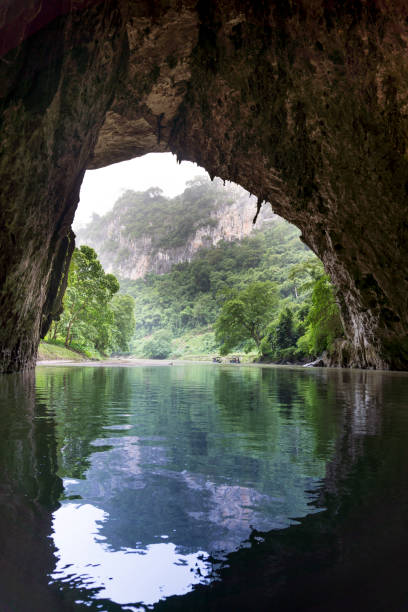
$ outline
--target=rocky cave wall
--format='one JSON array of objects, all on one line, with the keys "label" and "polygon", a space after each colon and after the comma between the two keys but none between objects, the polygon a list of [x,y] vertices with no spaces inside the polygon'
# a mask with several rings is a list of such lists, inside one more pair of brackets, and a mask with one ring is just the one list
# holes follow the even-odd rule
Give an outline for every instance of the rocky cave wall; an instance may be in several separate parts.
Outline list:
[{"label": "rocky cave wall", "polygon": [[348,339],[338,350],[337,363],[362,367],[407,369],[408,365],[408,220],[407,216],[408,6],[401,0],[321,0],[250,2],[243,0],[163,0],[151,2],[144,0],[33,0],[29,3],[11,2],[0,10],[0,25],[4,50],[0,63],[1,146],[0,275],[0,370],[9,371],[33,367],[39,337],[60,308],[64,274],[73,244],[70,228],[84,171],[155,151],[171,151],[206,168],[213,175],[237,182],[263,200],[270,201],[276,212],[301,228],[303,239],[323,261],[335,284]]}]

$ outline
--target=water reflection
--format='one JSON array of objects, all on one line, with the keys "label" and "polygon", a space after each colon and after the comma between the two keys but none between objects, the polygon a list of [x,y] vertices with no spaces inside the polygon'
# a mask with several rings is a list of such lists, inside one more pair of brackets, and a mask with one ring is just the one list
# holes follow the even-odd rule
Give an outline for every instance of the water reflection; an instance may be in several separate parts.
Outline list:
[{"label": "water reflection", "polygon": [[[174,544],[170,542],[162,542],[149,545],[143,548],[131,548],[112,550],[105,537],[100,535],[100,526],[109,520],[109,514],[89,504],[79,505],[69,503],[64,505],[54,514],[54,542],[58,550],[58,562],[51,577],[73,587],[82,586],[93,590],[94,599],[108,599],[120,604],[127,605],[127,609],[135,610],[140,608],[128,603],[138,601],[146,605],[150,605],[169,595],[184,594],[191,590],[192,583],[206,583],[205,577],[210,573],[210,567],[203,559],[205,553],[201,550],[193,554],[181,555]],[[201,580],[192,580],[192,572],[196,576],[201,576]],[[160,536],[165,540],[169,536]]]},{"label": "water reflection", "polygon": [[[176,371],[175,380],[168,378],[170,370],[125,370],[129,381],[122,388],[122,394],[116,397],[116,410],[131,416],[115,417],[114,411],[109,411],[110,420],[117,418],[122,424],[103,425],[99,437],[86,444],[93,451],[85,479],[66,488],[67,497],[77,496],[103,509],[115,521],[108,521],[101,529],[113,549],[126,548],[133,535],[146,547],[163,533],[172,533],[172,541],[185,553],[203,549],[212,554],[234,550],[249,536],[252,527],[265,530],[290,525],[293,517],[309,513],[310,490],[314,481],[324,476],[325,461],[314,458],[309,446],[314,443],[315,432],[306,426],[293,428],[278,412],[273,398],[268,398],[268,386],[262,385],[260,401],[254,406],[252,384],[261,381],[262,370],[240,370],[237,377],[234,371],[195,369],[186,372],[187,380]],[[241,407],[237,406],[234,395],[220,403],[218,395],[242,383],[248,386],[248,397],[240,391]],[[63,455],[72,456],[69,446],[70,435],[67,429]],[[122,412],[130,403],[132,412]],[[65,420],[65,427],[70,427],[71,421]]]},{"label": "water reflection", "polygon": [[167,368],[38,368],[36,388],[31,376],[3,377],[0,398],[0,537],[4,544],[0,553],[0,611],[81,609],[138,610],[150,605],[168,610],[248,610],[270,610],[272,601],[281,610],[343,610],[360,599],[352,584],[362,583],[366,589],[377,571],[384,577],[381,585],[370,585],[374,594],[359,602],[360,609],[381,609],[376,602],[406,605],[403,552],[408,544],[408,416],[406,401],[408,385],[407,376],[368,372],[191,366]]},{"label": "water reflection", "polygon": [[52,532],[51,513],[58,505],[58,499],[62,491],[62,481],[57,475],[55,427],[52,416],[45,416],[45,406],[41,403],[35,405],[35,383],[34,372],[21,374],[0,376],[0,571],[0,612],[21,612],[29,610],[66,610],[65,605],[56,590],[50,589],[47,575],[54,567],[54,549],[50,536]]},{"label": "water reflection", "polygon": [[[368,610],[377,612],[387,610],[402,612],[408,609],[408,587],[406,581],[406,552],[408,545],[408,376],[401,374],[362,372],[324,371],[316,374],[317,386],[310,387],[304,399],[312,393],[315,407],[317,387],[322,383],[327,389],[326,401],[330,397],[341,410],[336,410],[338,431],[332,456],[328,461],[317,504],[323,511],[301,518],[298,524],[288,529],[251,534],[251,549],[243,549],[228,556],[228,565],[220,571],[220,580],[209,590],[198,589],[182,599],[175,597],[158,604],[157,611],[190,610],[221,612],[226,609],[267,611],[274,609],[282,611],[305,610],[339,612]],[[334,405],[331,400],[326,406],[326,418],[319,421],[325,431],[330,430],[327,415]],[[306,403],[307,411],[313,406]]]}]

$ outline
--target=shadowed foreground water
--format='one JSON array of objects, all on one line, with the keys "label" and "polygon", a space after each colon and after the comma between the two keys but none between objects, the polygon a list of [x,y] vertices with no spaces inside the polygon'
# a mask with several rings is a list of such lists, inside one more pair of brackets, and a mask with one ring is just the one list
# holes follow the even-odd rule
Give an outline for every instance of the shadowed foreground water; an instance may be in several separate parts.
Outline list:
[{"label": "shadowed foreground water", "polygon": [[407,552],[408,546],[408,375],[374,372],[194,365],[166,367],[38,367],[36,373],[0,377],[0,612],[57,612],[61,610],[211,610],[396,610],[408,610]]}]

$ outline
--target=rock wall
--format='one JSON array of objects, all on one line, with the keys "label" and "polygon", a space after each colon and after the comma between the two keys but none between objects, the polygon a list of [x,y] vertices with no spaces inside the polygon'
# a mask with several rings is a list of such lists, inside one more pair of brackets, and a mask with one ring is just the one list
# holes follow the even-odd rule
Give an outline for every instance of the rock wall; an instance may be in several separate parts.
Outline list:
[{"label": "rock wall", "polygon": [[[0,91],[1,126],[0,287],[0,371],[19,370],[34,366],[41,329],[45,330],[51,314],[58,311],[59,280],[72,251],[73,242],[68,238],[85,168],[110,104],[124,57],[125,26],[122,15],[115,2],[90,3],[86,9],[65,11],[66,3],[60,2],[61,13],[1,58]],[[18,3],[10,5],[8,19],[20,8],[17,22],[27,19],[26,26],[30,32],[30,20],[41,20],[51,3],[35,1],[22,8]],[[5,26],[14,27],[14,21],[8,21]]]},{"label": "rock wall", "polygon": [[45,0],[34,0],[28,4],[12,3],[0,12],[1,39],[7,42],[0,64],[2,139],[1,143],[0,276],[0,368],[5,371],[33,367],[39,335],[52,313],[58,311],[56,284],[52,277],[55,257],[69,231],[84,171],[154,151],[171,151],[206,168],[212,174],[238,183],[261,199],[271,201],[275,211],[299,227],[305,241],[323,261],[338,290],[338,296],[355,366],[406,369],[408,365],[408,251],[408,159],[406,154],[408,122],[408,6],[401,0],[387,3],[382,0],[322,0],[251,2],[244,0],[165,0],[77,0],[52,3]]}]

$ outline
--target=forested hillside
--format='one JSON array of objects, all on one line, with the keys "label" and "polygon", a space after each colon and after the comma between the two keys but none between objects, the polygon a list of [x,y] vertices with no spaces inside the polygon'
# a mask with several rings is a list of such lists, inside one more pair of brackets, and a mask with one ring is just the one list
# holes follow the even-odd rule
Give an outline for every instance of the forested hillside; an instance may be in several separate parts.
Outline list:
[{"label": "forested hillside", "polygon": [[[103,216],[95,215],[88,225],[77,231],[77,243],[93,247],[97,252],[104,269],[121,278],[137,279],[149,272],[162,273],[168,272],[174,264],[192,260],[200,248],[215,246],[220,240],[231,241],[243,238],[254,230],[252,221],[256,211],[256,199],[239,186],[229,183],[225,187],[219,178],[211,182],[208,177],[200,176],[188,183],[183,193],[173,198],[166,198],[160,189],[153,187],[143,192],[127,191],[117,200],[112,211]],[[261,227],[265,220],[275,218],[269,206],[264,206],[257,222],[257,227]]]},{"label": "forested hillside", "polygon": [[[247,351],[256,350],[261,358],[279,361],[296,360],[315,355],[327,348],[336,336],[341,335],[341,327],[332,289],[320,262],[300,240],[299,230],[282,220],[277,221],[238,242],[220,242],[216,247],[200,250],[193,261],[175,265],[169,273],[161,275],[148,274],[144,279],[121,281],[121,290],[136,299],[136,321],[135,350],[145,356],[158,357],[190,353],[226,353],[233,349]],[[226,342],[219,324],[215,338],[214,327],[226,304],[239,305],[245,317],[249,313],[251,303],[260,302],[266,290],[269,294],[268,308],[263,315],[258,314],[260,334],[259,346],[250,334],[237,332],[238,322],[232,322],[236,334],[233,342]],[[244,294],[252,286],[252,297],[245,306]]]},{"label": "forested hillside", "polygon": [[137,315],[136,328],[137,336],[145,336],[159,329],[166,328],[176,334],[188,329],[206,326],[214,322],[222,302],[232,289],[239,290],[254,281],[273,281],[279,285],[282,306],[286,299],[292,302],[296,300],[296,282],[288,278],[291,267],[312,257],[310,250],[299,240],[299,231],[282,220],[267,229],[255,232],[252,236],[233,243],[221,242],[214,248],[200,250],[193,261],[175,265],[170,273],[161,275],[149,274],[144,278],[136,281],[121,280],[121,290],[135,298]]},{"label": "forested hillside", "polygon": [[132,348],[137,355],[157,358],[171,356],[227,354],[231,352],[251,352],[261,359],[280,362],[306,360],[329,348],[335,338],[343,334],[333,290],[320,262],[300,240],[298,230],[274,214],[268,204],[264,206],[255,227],[252,222],[256,211],[256,199],[236,185],[228,184],[225,188],[219,178],[212,182],[207,177],[199,177],[189,182],[182,195],[169,199],[157,187],[141,192],[126,191],[116,203],[112,211],[102,217],[95,216],[92,222],[79,233],[79,240],[95,248],[106,272],[115,274],[120,282],[120,291],[135,298],[136,328]]}]

